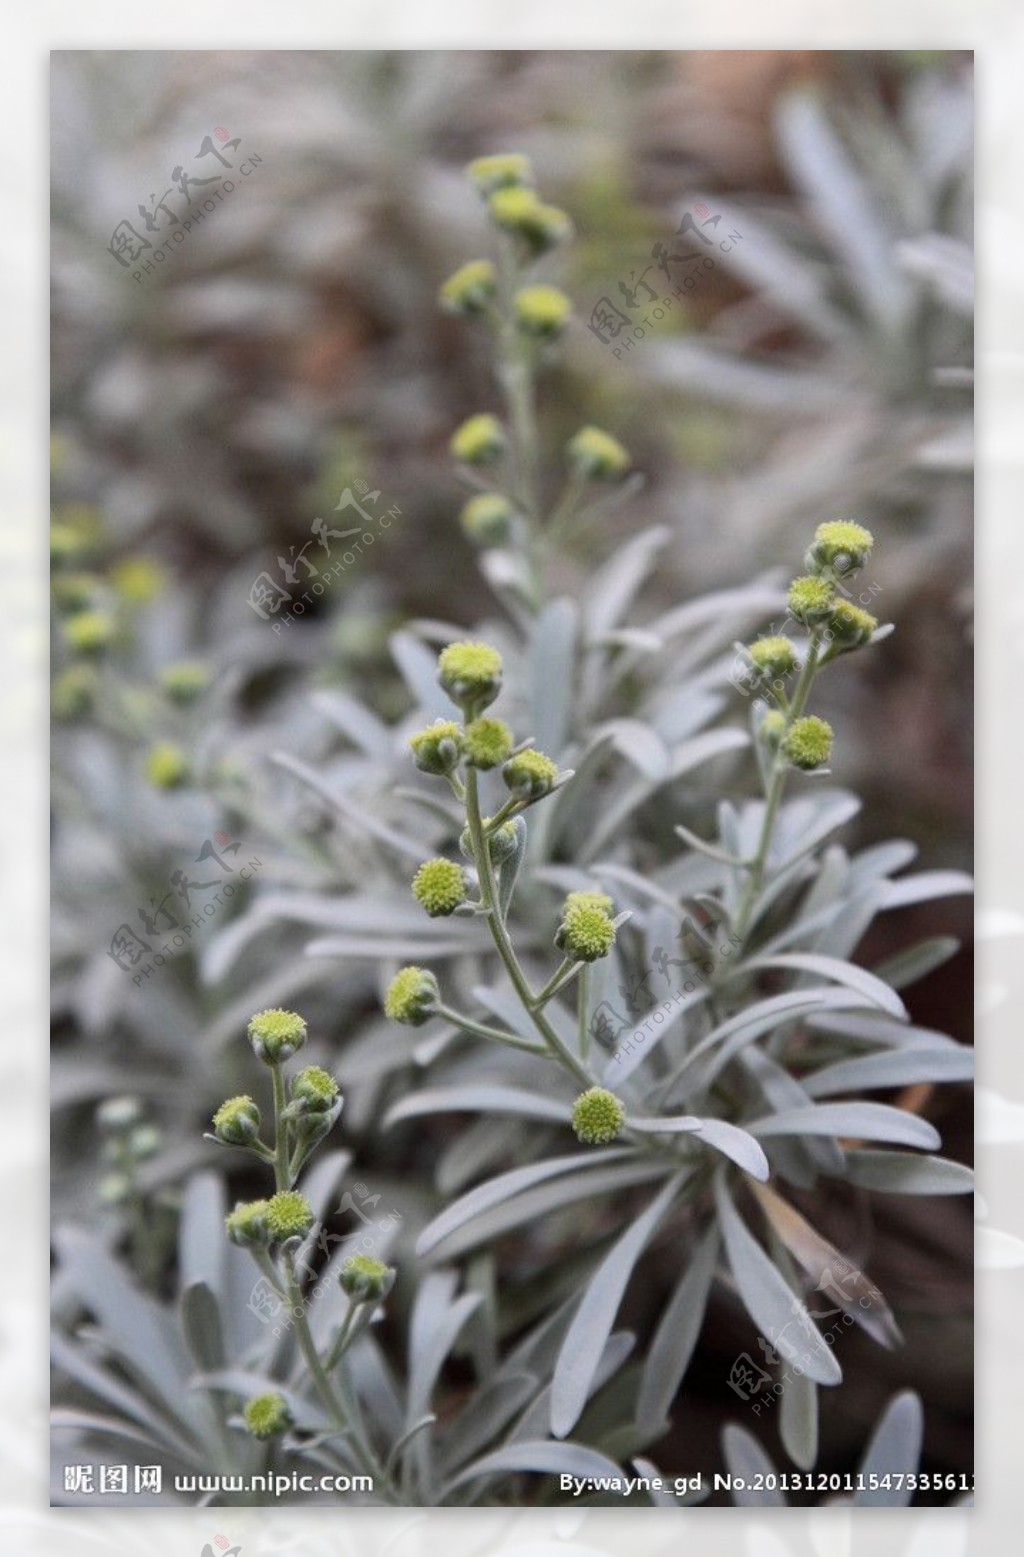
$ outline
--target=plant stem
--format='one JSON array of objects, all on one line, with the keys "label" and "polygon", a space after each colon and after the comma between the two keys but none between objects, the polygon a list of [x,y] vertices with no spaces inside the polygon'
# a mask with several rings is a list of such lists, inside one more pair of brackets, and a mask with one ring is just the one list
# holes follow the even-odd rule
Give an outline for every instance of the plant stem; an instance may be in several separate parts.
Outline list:
[{"label": "plant stem", "polygon": [[477,1022],[445,1005],[440,1005],[437,1010],[437,1015],[457,1026],[466,1032],[490,1040],[496,1040],[537,1055],[548,1051],[543,1047],[520,1038],[516,1035],[503,1032],[486,1024]]},{"label": "plant stem", "polygon": [[284,1083],[281,1066],[277,1063],[271,1067],[272,1076],[275,1125],[275,1177],[276,1191],[281,1192],[291,1189],[293,1181],[288,1156],[287,1127],[281,1117],[286,1105]]}]

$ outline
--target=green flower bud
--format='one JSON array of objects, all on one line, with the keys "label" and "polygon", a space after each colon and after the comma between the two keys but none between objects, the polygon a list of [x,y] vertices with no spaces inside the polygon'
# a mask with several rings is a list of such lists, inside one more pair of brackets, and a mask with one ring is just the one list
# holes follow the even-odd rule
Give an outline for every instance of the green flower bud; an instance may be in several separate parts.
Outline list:
[{"label": "green flower bud", "polygon": [[446,280],[440,291],[441,304],[451,312],[467,315],[476,315],[484,312],[496,293],[497,277],[495,267],[490,260],[474,260],[465,264]]},{"label": "green flower bud", "polygon": [[268,1200],[263,1199],[252,1202],[238,1203],[225,1219],[225,1225],[228,1238],[235,1245],[242,1247],[267,1244],[268,1240],[268,1232],[266,1224],[266,1216],[269,1205]]},{"label": "green flower bud", "polygon": [[306,1112],[313,1113],[325,1113],[331,1110],[339,1096],[340,1090],[336,1079],[320,1067],[310,1066],[300,1071],[291,1083],[291,1096],[302,1103]]},{"label": "green flower bud", "polygon": [[572,1126],[579,1140],[586,1145],[605,1145],[616,1139],[620,1133],[625,1120],[625,1108],[620,1099],[612,1092],[600,1087],[592,1087],[577,1097],[572,1110]]},{"label": "green flower bud", "polygon": [[80,717],[91,709],[100,683],[94,666],[80,663],[71,666],[55,678],[51,692],[51,705],[54,716],[59,720],[68,721]]},{"label": "green flower bud", "polygon": [[129,1176],[121,1172],[111,1172],[101,1176],[97,1188],[97,1197],[101,1205],[114,1207],[124,1204],[132,1194],[132,1182]]},{"label": "green flower bud", "polygon": [[828,761],[832,749],[833,731],[828,722],[816,716],[808,716],[796,720],[790,728],[782,743],[782,754],[795,766],[804,770],[811,770],[820,767]]},{"label": "green flower bud", "polygon": [[258,1106],[249,1095],[240,1095],[227,1100],[218,1109],[213,1117],[214,1132],[218,1140],[226,1144],[242,1146],[248,1145],[257,1139],[261,1122],[261,1115]]},{"label": "green flower bud", "polygon": [[795,579],[789,588],[788,603],[792,616],[804,626],[813,627],[827,620],[833,610],[834,592],[832,585],[825,579],[814,574]]},{"label": "green flower bud", "polygon": [[522,289],[516,294],[514,300],[516,321],[519,329],[525,334],[533,338],[552,339],[561,334],[565,327],[571,312],[571,302],[565,294],[555,287],[540,284]]},{"label": "green flower bud", "polygon": [[170,742],[158,742],[150,750],[146,758],[145,773],[150,784],[157,788],[168,790],[181,787],[187,780],[189,772],[188,762],[180,747]]},{"label": "green flower bud", "polygon": [[243,1416],[247,1430],[255,1439],[266,1440],[284,1433],[293,1425],[293,1418],[287,1403],[283,1396],[278,1393],[266,1393],[249,1400],[244,1407]]},{"label": "green flower bud", "polygon": [[575,961],[590,963],[608,955],[615,941],[615,929],[610,916],[612,901],[605,893],[577,892],[568,895],[563,906],[562,919],[555,937],[555,945]]},{"label": "green flower bud", "polygon": [[788,676],[797,668],[797,657],[795,648],[790,639],[780,636],[761,638],[748,647],[747,651],[755,669],[759,672],[762,681],[769,681]]},{"label": "green flower bud", "polygon": [[558,766],[551,758],[531,747],[510,758],[502,767],[502,776],[513,797],[532,804],[550,793],[559,775]]},{"label": "green flower bud", "polygon": [[137,1161],[147,1160],[157,1154],[163,1142],[163,1135],[154,1125],[144,1124],[134,1129],[128,1139],[128,1148],[133,1158]]},{"label": "green flower bud", "polygon": [[440,1003],[440,993],[437,981],[432,972],[410,964],[402,969],[393,979],[385,997],[384,1008],[386,1017],[403,1025],[418,1026],[422,1025],[435,1015]]},{"label": "green flower bud", "polygon": [[248,1035],[254,1051],[259,1059],[270,1065],[276,1065],[288,1059],[305,1044],[307,1035],[307,1024],[298,1014],[278,1008],[271,1008],[256,1014],[248,1023]]},{"label": "green flower bud", "polygon": [[430,917],[448,916],[467,899],[467,879],[463,866],[442,857],[438,857],[423,863],[416,872],[412,884],[413,895]]},{"label": "green flower bud", "polygon": [[351,1297],[360,1302],[379,1301],[386,1297],[394,1283],[395,1269],[369,1256],[356,1254],[350,1257],[344,1262],[339,1278],[342,1289]]},{"label": "green flower bud", "polygon": [[51,584],[51,593],[54,603],[58,608],[68,612],[75,612],[89,607],[101,592],[101,580],[94,575],[82,572],[70,574],[58,574],[53,577]]},{"label": "green flower bud", "polygon": [[529,159],[523,154],[508,153],[483,156],[469,162],[466,173],[482,195],[487,196],[499,189],[530,184],[533,176]]},{"label": "green flower bud", "polygon": [[758,728],[758,736],[765,745],[771,749],[776,749],[785,731],[786,717],[778,710],[769,710],[764,716]]},{"label": "green flower bud", "polygon": [[480,642],[460,641],[449,645],[442,651],[438,661],[438,679],[442,687],[454,701],[465,709],[480,709],[493,702],[501,687],[503,665],[500,653],[488,644]]},{"label": "green flower bud", "polygon": [[[500,865],[514,854],[518,845],[517,823],[526,826],[520,817],[502,823],[493,833],[488,834],[488,850],[492,863]],[[460,834],[460,850],[467,859],[474,859],[471,831],[467,825]],[[490,826],[491,818],[485,816],[482,820],[485,831]]]},{"label": "green flower bud", "polygon": [[108,612],[97,610],[88,610],[76,613],[64,624],[63,633],[68,645],[75,651],[83,654],[98,655],[105,651],[113,641],[116,631],[115,619]]},{"label": "green flower bud", "polygon": [[572,229],[568,216],[558,208],[542,203],[533,190],[521,187],[510,187],[497,189],[489,198],[488,207],[490,215],[496,226],[521,238],[534,256],[544,253],[569,237]]},{"label": "green flower bud", "polygon": [[478,546],[499,546],[505,544],[510,536],[514,511],[508,500],[500,493],[488,492],[478,494],[465,505],[460,515],[461,526],[468,539]]},{"label": "green flower bud", "polygon": [[78,559],[82,554],[90,549],[90,540],[80,529],[73,525],[58,523],[53,523],[50,529],[49,549],[51,560],[55,565]]},{"label": "green flower bud", "polygon": [[125,1132],[141,1121],[143,1113],[142,1106],[138,1098],[126,1095],[107,1099],[96,1110],[96,1122],[99,1128],[106,1132]]},{"label": "green flower bud", "polygon": [[152,559],[144,556],[129,556],[116,564],[111,571],[111,581],[118,594],[129,604],[136,605],[147,603],[161,593],[166,583],[166,574],[164,568]]},{"label": "green flower bud", "polygon": [[199,661],[183,661],[168,665],[160,672],[159,681],[164,692],[169,699],[180,704],[187,704],[196,700],[209,686],[211,679],[210,667]]},{"label": "green flower bud", "polygon": [[848,651],[862,646],[869,642],[878,625],[877,619],[865,610],[843,599],[839,599],[835,603],[830,622],[834,642],[840,652]]},{"label": "green flower bud", "polygon": [[857,523],[845,521],[835,521],[819,524],[813,542],[804,560],[809,570],[819,572],[828,567],[840,576],[863,567],[870,555],[874,542],[871,532]]},{"label": "green flower bud", "polygon": [[466,760],[470,765],[485,771],[495,768],[507,760],[511,753],[513,742],[512,732],[504,721],[493,717],[481,717],[467,725],[464,734],[464,748]]},{"label": "green flower bud", "polygon": [[628,451],[611,435],[596,427],[586,425],[567,444],[567,453],[570,466],[580,477],[597,481],[615,481],[621,479],[630,468],[632,461]]},{"label": "green flower bud", "polygon": [[506,450],[506,436],[500,421],[491,413],[480,413],[469,418],[459,426],[451,438],[449,447],[455,459],[469,466],[489,466],[497,462]]},{"label": "green flower bud", "polygon": [[303,1237],[313,1225],[315,1218],[308,1200],[300,1193],[294,1190],[277,1192],[267,1203],[265,1221],[269,1242],[284,1242],[292,1238]]},{"label": "green flower bud", "polygon": [[442,776],[455,770],[459,762],[462,749],[462,729],[453,721],[440,720],[411,736],[409,740],[416,767],[421,771]]}]

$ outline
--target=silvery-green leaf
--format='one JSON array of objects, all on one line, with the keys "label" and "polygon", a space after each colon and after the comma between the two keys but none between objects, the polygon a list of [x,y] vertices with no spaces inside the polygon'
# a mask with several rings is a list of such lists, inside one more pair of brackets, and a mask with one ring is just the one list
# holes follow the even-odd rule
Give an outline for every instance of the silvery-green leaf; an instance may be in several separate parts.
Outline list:
[{"label": "silvery-green leaf", "polygon": [[777,1268],[741,1220],[730,1199],[721,1180],[716,1180],[714,1194],[728,1260],[739,1294],[750,1316],[768,1342],[774,1345],[791,1326],[795,1325],[799,1336],[793,1342],[805,1348],[801,1360],[809,1377],[819,1384],[832,1385],[840,1382],[842,1374],[833,1354],[808,1315],[806,1307],[788,1285]]},{"label": "silvery-green leaf", "polygon": [[427,1273],[417,1293],[410,1322],[409,1361],[410,1370],[406,1410],[406,1431],[428,1411],[432,1393],[441,1369],[463,1326],[482,1301],[480,1292],[467,1292],[456,1298],[457,1274],[448,1271]]},{"label": "silvery-green leaf", "polygon": [[503,1430],[537,1392],[540,1383],[533,1374],[515,1371],[501,1374],[483,1386],[472,1397],[445,1433],[443,1448],[445,1470],[449,1473],[456,1471],[472,1455],[477,1454]]},{"label": "silvery-green leaf", "polygon": [[681,1183],[681,1176],[675,1176],[661,1191],[643,1213],[614,1244],[589,1281],[565,1339],[555,1367],[551,1391],[551,1431],[558,1438],[566,1437],[578,1420],[588,1397],[593,1374],[610,1333],[630,1276],[648,1241],[673,1202]]},{"label": "silvery-green leaf", "polygon": [[479,1084],[432,1089],[411,1093],[393,1105],[383,1120],[384,1129],[407,1118],[452,1111],[483,1112],[490,1114],[512,1114],[553,1122],[568,1123],[571,1111],[571,1100],[563,1104],[542,1094],[504,1086]]},{"label": "silvery-green leaf", "polygon": [[927,1047],[892,1050],[839,1062],[804,1077],[803,1086],[808,1096],[816,1098],[847,1092],[899,1087],[925,1082],[953,1082],[971,1080],[974,1072],[974,1052],[965,1045],[934,1048]]},{"label": "silvery-green leaf", "polygon": [[953,936],[938,936],[921,942],[905,951],[896,954],[876,966],[874,973],[893,988],[902,989],[919,981],[951,959],[960,950],[961,942]]},{"label": "silvery-green leaf", "polygon": [[452,718],[453,706],[437,681],[437,655],[426,648],[421,641],[408,631],[398,631],[392,634],[389,645],[392,656],[412,696],[428,722]]},{"label": "silvery-green leaf", "polygon": [[903,1003],[893,990],[876,976],[864,969],[839,958],[811,953],[791,953],[753,958],[743,963],[744,972],[770,967],[794,970],[833,980],[861,994],[870,1005],[876,1006],[897,1018],[905,1018],[907,1014]]},{"label": "silvery-green leaf", "polygon": [[578,609],[571,599],[561,598],[548,603],[536,619],[530,654],[530,730],[540,751],[556,756],[565,749],[569,737],[574,677],[574,665],[578,624]]},{"label": "silvery-green leaf", "polygon": [[973,893],[974,881],[967,873],[955,870],[936,870],[917,873],[916,875],[886,884],[882,907],[889,910],[943,897]]},{"label": "silvery-green leaf", "polygon": [[642,1374],[636,1410],[637,1427],[645,1434],[669,1418],[672,1402],[685,1375],[701,1329],[716,1265],[719,1243],[718,1228],[712,1224],[688,1261],[671,1299],[664,1311],[650,1345]]},{"label": "silvery-green leaf", "polygon": [[185,1287],[180,1300],[182,1327],[186,1341],[198,1367],[206,1372],[225,1365],[224,1343],[217,1302],[209,1287],[203,1281],[196,1281]]},{"label": "silvery-green leaf", "polygon": [[590,581],[585,602],[587,641],[606,633],[616,625],[652,564],[654,558],[667,542],[670,532],[666,526],[655,526],[641,532],[616,551]]},{"label": "silvery-green leaf", "polygon": [[[908,1477],[919,1468],[923,1437],[923,1412],[919,1397],[911,1391],[905,1391],[893,1398],[875,1429],[859,1467],[864,1483],[853,1495],[853,1503],[858,1506],[909,1506],[915,1496]],[[889,1488],[871,1488],[871,1478],[904,1477],[902,1488],[895,1480]]]},{"label": "silvery-green leaf", "polygon": [[793,1109],[748,1122],[748,1131],[761,1137],[792,1134],[827,1135],[877,1140],[918,1147],[927,1150],[941,1145],[941,1137],[929,1122],[905,1111],[882,1104],[850,1102],[834,1104],[818,1104],[805,1109]]},{"label": "silvery-green leaf", "polygon": [[188,1462],[198,1450],[198,1443],[183,1436],[177,1424],[164,1412],[158,1412],[144,1396],[113,1373],[87,1356],[81,1347],[73,1344],[55,1331],[50,1341],[55,1365],[66,1372],[89,1393],[145,1428],[161,1441],[168,1444]]},{"label": "silvery-green leaf", "polygon": [[818,1457],[818,1386],[803,1373],[794,1373],[787,1379],[779,1405],[779,1425],[780,1437],[787,1454],[801,1470],[812,1471]]},{"label": "silvery-green leaf", "polygon": [[370,757],[383,764],[389,764],[394,754],[394,740],[391,731],[369,708],[342,688],[315,690],[311,696],[312,703],[321,712],[344,734]]},{"label": "silvery-green leaf", "polygon": [[852,1150],[847,1149],[843,1177],[862,1188],[889,1193],[935,1195],[972,1193],[974,1189],[974,1175],[968,1167],[948,1159],[912,1153],[862,1149]]},{"label": "silvery-green leaf", "polygon": [[573,1443],[537,1440],[514,1443],[472,1462],[448,1483],[446,1493],[477,1477],[513,1474],[526,1471],[552,1475],[571,1474],[581,1479],[600,1478],[615,1478],[620,1481],[625,1480],[623,1471],[611,1460],[594,1450]]},{"label": "silvery-green leaf", "polygon": [[350,798],[343,789],[328,782],[317,772],[289,752],[279,751],[271,754],[271,761],[303,781],[311,788],[360,833],[373,837],[405,857],[421,862],[425,851],[422,843],[390,826],[373,813]]},{"label": "silvery-green leaf", "polygon": [[[731,1487],[730,1497],[736,1506],[785,1507],[785,1496],[777,1489],[778,1475],[774,1465],[755,1438],[743,1428],[730,1424],[724,1428],[722,1435],[723,1455],[729,1475],[744,1485]],[[775,1487],[770,1489],[765,1483],[774,1477]]]}]

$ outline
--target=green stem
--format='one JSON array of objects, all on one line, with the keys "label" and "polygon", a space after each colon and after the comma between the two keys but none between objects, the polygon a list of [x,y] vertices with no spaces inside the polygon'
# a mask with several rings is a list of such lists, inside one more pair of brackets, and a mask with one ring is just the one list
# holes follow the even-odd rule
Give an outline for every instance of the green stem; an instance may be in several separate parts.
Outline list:
[{"label": "green stem", "polygon": [[442,1003],[438,1008],[437,1015],[457,1026],[467,1033],[487,1039],[499,1041],[530,1053],[538,1054],[547,1053],[545,1048],[467,1017]]},{"label": "green stem", "polygon": [[569,958],[564,958],[561,964],[542,989],[535,997],[534,1006],[539,1009],[552,998],[560,986],[566,975],[578,969],[579,965]]},{"label": "green stem", "polygon": [[516,956],[500,913],[493,866],[484,834],[479,800],[477,771],[471,768],[467,776],[466,789],[467,818],[480,882],[481,899],[488,910],[487,920],[492,939],[516,993],[549,1051],[567,1071],[587,1089],[594,1083],[587,1070],[565,1045],[551,1025],[536,1007],[537,996],[533,992]]},{"label": "green stem", "polygon": [[543,592],[538,553],[539,521],[539,501],[537,471],[538,446],[533,365],[529,342],[525,340],[515,321],[514,295],[519,276],[519,265],[514,238],[502,236],[499,247],[499,321],[498,326],[499,376],[506,402],[510,426],[514,500],[526,519],[528,537],[527,553],[534,603],[539,605]]}]

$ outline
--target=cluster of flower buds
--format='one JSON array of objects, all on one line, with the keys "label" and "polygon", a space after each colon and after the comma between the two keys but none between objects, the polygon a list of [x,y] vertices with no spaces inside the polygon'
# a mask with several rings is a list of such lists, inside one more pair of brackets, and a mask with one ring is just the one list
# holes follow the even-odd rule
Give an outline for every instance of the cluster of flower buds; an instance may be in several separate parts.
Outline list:
[{"label": "cluster of flower buds", "polygon": [[146,1122],[141,1102],[134,1096],[117,1096],[104,1101],[96,1111],[96,1122],[102,1136],[102,1157],[107,1169],[101,1177],[98,1188],[99,1198],[103,1205],[112,1207],[121,1206],[135,1194],[135,1175],[139,1165],[156,1155],[162,1143],[161,1133],[155,1126]]}]

